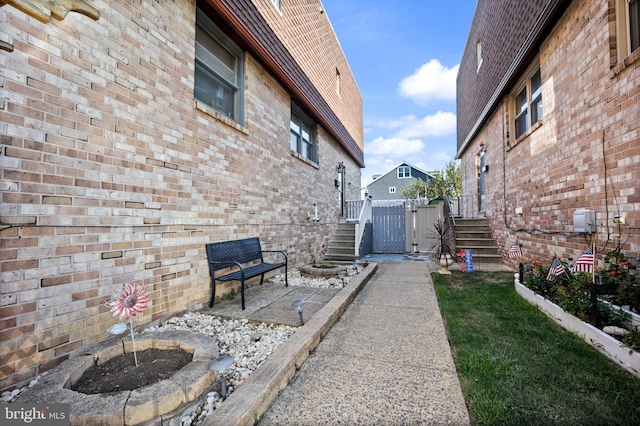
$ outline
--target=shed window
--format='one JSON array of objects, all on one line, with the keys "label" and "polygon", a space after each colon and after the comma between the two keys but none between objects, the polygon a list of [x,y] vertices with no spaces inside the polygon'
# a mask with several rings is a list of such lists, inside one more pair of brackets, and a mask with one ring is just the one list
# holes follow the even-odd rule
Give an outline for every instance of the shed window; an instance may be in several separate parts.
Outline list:
[{"label": "shed window", "polygon": [[410,178],[411,176],[411,168],[407,166],[402,166],[397,168],[397,174],[398,178]]}]

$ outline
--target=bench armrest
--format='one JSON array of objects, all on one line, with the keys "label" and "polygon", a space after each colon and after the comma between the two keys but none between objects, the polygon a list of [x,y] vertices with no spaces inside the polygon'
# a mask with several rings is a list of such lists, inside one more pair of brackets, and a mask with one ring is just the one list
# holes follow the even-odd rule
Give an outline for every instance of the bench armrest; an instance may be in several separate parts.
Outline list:
[{"label": "bench armrest", "polygon": [[285,251],[279,250],[263,250],[260,252],[265,253],[280,253],[284,256],[285,262],[288,260],[288,257]]},{"label": "bench armrest", "polygon": [[[231,260],[227,260],[229,261],[210,261],[209,263],[214,265],[217,264],[221,264],[219,265],[226,264],[235,264],[241,271],[242,275],[244,275],[244,269],[245,269],[240,262],[235,261]],[[224,268],[219,268],[222,269]]]}]

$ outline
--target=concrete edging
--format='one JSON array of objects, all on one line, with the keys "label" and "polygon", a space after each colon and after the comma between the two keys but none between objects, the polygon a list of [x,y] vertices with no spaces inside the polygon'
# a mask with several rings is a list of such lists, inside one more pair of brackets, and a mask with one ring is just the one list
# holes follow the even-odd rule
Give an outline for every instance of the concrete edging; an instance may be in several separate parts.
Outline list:
[{"label": "concrete edging", "polygon": [[284,389],[299,367],[305,362],[311,352],[339,318],[377,270],[378,263],[370,263],[362,272],[353,278],[347,286],[340,291],[324,306],[317,312],[285,342],[276,348],[272,354],[251,374],[239,388],[228,397],[224,404],[205,419],[203,425],[207,426],[242,425],[254,425],[262,413],[266,412],[277,397],[280,391]]},{"label": "concrete edging", "polygon": [[608,358],[633,375],[640,378],[640,353],[622,345],[619,341],[590,324],[585,322],[571,314],[566,312],[559,306],[540,295],[534,292],[519,282],[518,274],[515,274],[515,290],[522,298],[535,306],[555,322],[566,330],[575,334]]}]

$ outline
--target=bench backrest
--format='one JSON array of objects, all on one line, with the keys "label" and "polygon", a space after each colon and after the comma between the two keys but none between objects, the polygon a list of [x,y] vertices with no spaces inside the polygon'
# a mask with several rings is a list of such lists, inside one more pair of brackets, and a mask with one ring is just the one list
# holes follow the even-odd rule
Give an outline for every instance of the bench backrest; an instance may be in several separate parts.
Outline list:
[{"label": "bench backrest", "polygon": [[[258,237],[213,243],[206,244],[206,250],[209,263],[211,270],[217,270],[226,268],[236,266],[234,262],[245,263],[257,260],[263,261],[260,242]],[[211,264],[214,262],[225,262],[229,261],[229,263],[221,263]]]}]

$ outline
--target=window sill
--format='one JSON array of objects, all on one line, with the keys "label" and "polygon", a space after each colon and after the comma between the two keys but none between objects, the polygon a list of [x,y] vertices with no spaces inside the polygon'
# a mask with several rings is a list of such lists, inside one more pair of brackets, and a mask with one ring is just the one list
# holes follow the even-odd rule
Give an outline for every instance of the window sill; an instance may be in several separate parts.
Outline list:
[{"label": "window sill", "polygon": [[195,99],[195,108],[200,111],[225,124],[235,129],[248,135],[249,133],[246,128],[235,121],[219,113],[212,108],[201,102]]},{"label": "window sill", "polygon": [[293,151],[290,151],[292,156],[300,160],[313,167],[317,169],[319,169],[319,165],[316,163],[301,155],[297,152]]},{"label": "window sill", "polygon": [[608,74],[609,78],[614,78],[624,70],[629,67],[630,67],[640,60],[640,49],[637,49],[628,56],[622,60],[618,62],[618,64],[612,67]]},{"label": "window sill", "polygon": [[507,151],[511,150],[513,148],[525,139],[526,139],[532,134],[539,128],[543,125],[543,119],[540,119],[528,130],[523,134],[518,137],[512,145],[508,144],[507,145]]}]

